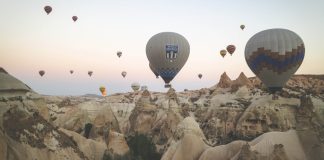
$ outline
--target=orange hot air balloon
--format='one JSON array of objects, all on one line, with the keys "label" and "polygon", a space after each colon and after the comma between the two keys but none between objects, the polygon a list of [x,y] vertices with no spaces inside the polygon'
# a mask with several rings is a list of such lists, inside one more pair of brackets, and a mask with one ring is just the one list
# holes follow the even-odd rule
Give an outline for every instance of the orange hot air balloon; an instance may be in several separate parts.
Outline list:
[{"label": "orange hot air balloon", "polygon": [[75,23],[78,19],[78,17],[77,16],[73,16],[72,19]]},{"label": "orange hot air balloon", "polygon": [[45,6],[44,9],[47,14],[47,15],[52,11],[52,7],[50,6]]},{"label": "orange hot air balloon", "polygon": [[99,89],[102,94],[102,96],[106,96],[106,88],[103,86],[102,85]]},{"label": "orange hot air balloon", "polygon": [[226,51],[230,53],[231,56],[235,51],[236,47],[233,45],[228,45],[226,49],[228,50]]},{"label": "orange hot air balloon", "polygon": [[223,49],[223,50],[220,51],[220,55],[223,57],[226,55],[227,51]]}]

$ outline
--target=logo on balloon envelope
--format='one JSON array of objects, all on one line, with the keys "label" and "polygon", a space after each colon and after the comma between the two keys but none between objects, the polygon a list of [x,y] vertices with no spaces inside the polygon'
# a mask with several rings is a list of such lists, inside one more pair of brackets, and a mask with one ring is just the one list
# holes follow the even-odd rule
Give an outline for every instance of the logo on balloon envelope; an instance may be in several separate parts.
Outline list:
[{"label": "logo on balloon envelope", "polygon": [[170,60],[172,63],[172,60],[177,58],[178,50],[178,45],[166,45],[166,59]]}]

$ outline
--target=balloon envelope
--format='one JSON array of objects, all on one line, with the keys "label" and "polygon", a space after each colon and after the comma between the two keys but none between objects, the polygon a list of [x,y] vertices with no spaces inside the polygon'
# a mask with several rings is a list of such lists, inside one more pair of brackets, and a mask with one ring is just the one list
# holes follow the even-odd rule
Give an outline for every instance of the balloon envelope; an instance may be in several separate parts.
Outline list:
[{"label": "balloon envelope", "polygon": [[154,74],[156,77],[157,79],[159,76],[158,72],[154,69],[150,63],[149,62],[149,66],[151,70]]},{"label": "balloon envelope", "polygon": [[126,73],[128,72],[124,71],[120,74],[124,77],[125,79],[125,76],[128,74]]},{"label": "balloon envelope", "polygon": [[73,16],[72,19],[75,23],[78,19],[78,17],[77,16]]},{"label": "balloon envelope", "polygon": [[140,84],[135,82],[136,83],[132,83],[131,86],[131,87],[134,91],[138,91],[140,88]]},{"label": "balloon envelope", "polygon": [[243,31],[245,27],[245,25],[240,25],[240,27]]},{"label": "balloon envelope", "polygon": [[44,70],[40,70],[39,73],[40,76],[42,76],[46,73],[45,72]]},{"label": "balloon envelope", "polygon": [[201,80],[202,77],[202,74],[198,74],[198,76]]},{"label": "balloon envelope", "polygon": [[50,6],[45,6],[44,9],[47,14],[48,14],[52,11],[52,7]]},{"label": "balloon envelope", "polygon": [[247,43],[245,49],[245,58],[247,63],[250,68],[259,79],[268,87],[269,91],[273,93],[282,89],[282,88],[289,79],[297,70],[301,64],[304,58],[305,52],[304,44],[301,38],[295,33],[289,30],[285,29],[268,29],[260,32],[251,37]]},{"label": "balloon envelope", "polygon": [[166,84],[165,87],[170,87],[170,83],[182,68],[185,64],[189,56],[190,51],[190,47],[188,41],[181,35],[177,33],[171,32],[163,32],[155,35],[151,37],[147,43],[146,48],[146,54],[150,64],[154,69],[162,78]]},{"label": "balloon envelope", "polygon": [[72,70],[70,70],[70,74],[73,74],[75,72]]},{"label": "balloon envelope", "polygon": [[102,96],[106,96],[106,88],[103,86],[102,85],[99,89],[102,95]]},{"label": "balloon envelope", "polygon": [[93,71],[88,71],[88,75],[91,77],[93,73]]},{"label": "balloon envelope", "polygon": [[226,54],[228,52],[225,50],[221,50],[220,53],[220,54],[223,58]]},{"label": "balloon envelope", "polygon": [[232,55],[235,51],[236,47],[233,45],[228,45],[226,49],[227,51],[228,52]]},{"label": "balloon envelope", "polygon": [[122,56],[122,52],[120,51],[119,52],[118,50],[117,55],[119,58]]}]

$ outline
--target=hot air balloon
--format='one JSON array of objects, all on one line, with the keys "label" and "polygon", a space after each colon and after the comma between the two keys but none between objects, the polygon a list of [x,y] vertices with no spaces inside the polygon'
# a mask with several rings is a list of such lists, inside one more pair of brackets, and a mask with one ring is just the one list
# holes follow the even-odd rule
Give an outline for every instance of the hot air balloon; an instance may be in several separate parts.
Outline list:
[{"label": "hot air balloon", "polygon": [[149,62],[149,66],[151,70],[154,74],[156,77],[157,78],[159,78],[159,74],[157,72],[152,66]]},{"label": "hot air balloon", "polygon": [[228,53],[230,53],[231,56],[235,51],[236,47],[233,45],[228,45],[226,49]]},{"label": "hot air balloon", "polygon": [[134,91],[138,91],[140,88],[140,84],[135,82],[136,83],[132,83],[131,86],[131,87]]},{"label": "hot air balloon", "polygon": [[165,87],[167,88],[171,87],[170,83],[182,68],[185,64],[189,56],[190,51],[190,47],[188,41],[181,35],[177,33],[171,32],[163,32],[155,35],[151,37],[147,43],[146,48],[146,54],[149,62],[156,72],[161,76],[165,83]]},{"label": "hot air balloon", "polygon": [[118,50],[117,55],[119,58],[122,56],[122,52],[120,51],[119,52]]},{"label": "hot air balloon", "polygon": [[75,23],[78,19],[78,17],[77,16],[73,16],[72,19]]},{"label": "hot air balloon", "polygon": [[240,27],[243,31],[245,27],[245,25],[240,25]]},{"label": "hot air balloon", "polygon": [[141,91],[147,90],[149,88],[145,85],[143,86],[141,86]]},{"label": "hot air balloon", "polygon": [[91,77],[93,73],[93,71],[88,71],[88,75]]},{"label": "hot air balloon", "polygon": [[42,77],[45,73],[45,71],[44,70],[40,70],[39,73],[40,76]]},{"label": "hot air balloon", "polygon": [[220,51],[220,55],[223,57],[226,55],[227,51],[223,49],[223,50]]},{"label": "hot air balloon", "polygon": [[100,88],[99,89],[102,94],[102,96],[106,96],[106,88],[104,86],[100,86]]},{"label": "hot air balloon", "polygon": [[52,11],[52,7],[50,6],[45,6],[44,9],[47,14],[47,15]]},{"label": "hot air balloon", "polygon": [[124,77],[125,79],[125,76],[128,74],[126,73],[128,72],[124,71],[120,74]]},{"label": "hot air balloon", "polygon": [[198,74],[199,79],[203,78],[202,77],[202,74]]},{"label": "hot air balloon", "polygon": [[254,36],[250,38],[246,45],[245,50],[245,58],[247,63],[250,68],[254,73],[267,87],[271,93],[274,93],[281,90],[285,84],[289,79],[297,70],[301,64],[304,58],[305,53],[305,49],[304,44],[301,38],[295,33],[289,30],[285,29],[268,29],[255,34]]},{"label": "hot air balloon", "polygon": [[75,72],[72,70],[70,70],[70,74],[73,74]]}]

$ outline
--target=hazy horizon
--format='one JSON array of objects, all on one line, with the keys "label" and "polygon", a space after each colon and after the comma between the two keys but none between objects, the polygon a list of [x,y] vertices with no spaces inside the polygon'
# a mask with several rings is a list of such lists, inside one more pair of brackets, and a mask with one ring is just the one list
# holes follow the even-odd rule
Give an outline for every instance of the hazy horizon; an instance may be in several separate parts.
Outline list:
[{"label": "hazy horizon", "polygon": [[[131,83],[138,82],[142,85],[147,85],[150,90],[166,92],[162,78],[156,79],[149,67],[145,51],[146,44],[150,37],[158,33],[167,31],[176,32],[182,35],[190,42],[190,55],[188,61],[171,83],[178,92],[184,89],[196,89],[210,87],[217,83],[221,74],[225,71],[231,79],[236,79],[242,71],[249,77],[254,76],[245,62],[244,53],[245,44],[251,36],[263,30],[273,28],[286,28],[298,34],[304,41],[306,50],[304,60],[296,74],[324,74],[323,54],[324,48],[320,43],[324,42],[324,21],[320,20],[324,14],[324,1],[318,0],[307,1],[303,0],[269,1],[246,0],[238,2],[233,0],[229,1],[173,1],[169,0],[161,1],[129,1],[105,1],[95,0],[91,1],[79,0],[63,1],[65,0],[49,1],[36,0],[31,2],[20,0],[0,0],[0,66],[11,74],[24,82],[38,93],[49,95],[72,95],[99,94],[99,86],[106,86],[108,95],[114,93],[131,91]],[[218,52],[230,44],[234,44],[237,48],[232,57],[228,53],[223,59]],[[43,10],[46,5],[52,6],[53,10],[48,16]],[[38,73],[39,70],[45,70],[46,74],[41,78]],[[123,51],[122,58],[117,58],[116,51]],[[71,17],[75,15],[79,17],[78,21],[74,23]],[[92,78],[87,75],[88,69],[94,72]],[[127,70],[127,75],[124,79],[120,73]],[[243,31],[239,28],[242,23],[247,27]],[[202,79],[197,78],[199,73],[203,74]],[[73,74],[68,73],[70,69],[74,70]]]}]

